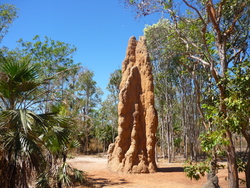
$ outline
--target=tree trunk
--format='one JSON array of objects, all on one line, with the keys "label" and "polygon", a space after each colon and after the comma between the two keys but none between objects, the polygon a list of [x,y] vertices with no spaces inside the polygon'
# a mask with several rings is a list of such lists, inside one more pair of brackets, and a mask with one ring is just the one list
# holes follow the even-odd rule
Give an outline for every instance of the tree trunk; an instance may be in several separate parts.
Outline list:
[{"label": "tree trunk", "polygon": [[[227,127],[226,130],[226,136],[229,140],[229,144],[227,147],[228,168],[228,176],[229,188],[238,188],[239,186],[239,180],[237,167],[236,154],[231,132]],[[228,66],[226,59],[226,37],[222,36],[221,36],[221,40],[217,40],[217,48],[219,53],[220,59],[220,67],[221,77],[220,82],[224,79],[226,79],[226,75]],[[225,81],[225,80],[222,83],[218,82],[217,85],[220,91],[220,100],[221,102],[220,107],[220,111],[225,119],[227,116],[227,108],[224,102],[225,98],[227,97],[226,92],[227,85]]]},{"label": "tree trunk", "polygon": [[168,126],[167,124],[167,140],[168,154],[168,163],[171,163],[171,150],[170,135],[170,129],[169,124],[167,121]]},{"label": "tree trunk", "polygon": [[246,170],[245,168],[246,172],[245,170],[246,182],[246,187],[249,188],[250,188],[250,152],[248,149],[247,161]]},{"label": "tree trunk", "polygon": [[165,136],[164,132],[165,128],[164,126],[165,124],[163,116],[161,119],[161,151],[162,157],[164,160],[166,156],[165,151],[165,143],[164,145],[165,141]]},{"label": "tree trunk", "polygon": [[172,145],[172,158],[174,162],[175,160],[175,152],[176,148],[175,150],[174,140],[174,136],[172,135],[171,139]]},{"label": "tree trunk", "polygon": [[[250,139],[249,130],[245,128],[247,127],[243,126],[241,127],[243,127],[242,130],[241,130],[244,137],[247,142],[247,152],[248,150],[247,157],[247,163],[245,171],[246,181],[246,187],[249,188],[250,188]],[[249,126],[248,124],[247,126]]]},{"label": "tree trunk", "polygon": [[184,154],[185,160],[188,160],[188,149],[187,138],[187,134],[185,131],[184,140]]},{"label": "tree trunk", "polygon": [[235,150],[232,138],[232,135],[230,131],[228,129],[226,132],[226,135],[230,142],[228,146],[227,147],[228,168],[228,183],[229,183],[228,187],[231,188],[238,188],[239,186],[239,180],[237,167],[236,156]]},{"label": "tree trunk", "polygon": [[192,162],[194,159],[194,145],[192,141],[190,141],[190,158]]}]

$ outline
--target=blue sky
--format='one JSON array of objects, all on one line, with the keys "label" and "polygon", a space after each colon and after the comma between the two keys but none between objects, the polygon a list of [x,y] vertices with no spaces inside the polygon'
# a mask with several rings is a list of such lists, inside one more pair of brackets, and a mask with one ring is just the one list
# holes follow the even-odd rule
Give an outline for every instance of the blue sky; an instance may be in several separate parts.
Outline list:
[{"label": "blue sky", "polygon": [[94,71],[95,76],[94,79],[99,87],[107,94],[106,87],[108,83],[110,74],[116,69],[121,68],[122,62],[124,58],[128,40],[132,35],[137,38],[143,34],[143,29],[147,23],[150,25],[156,22],[160,18],[159,15],[155,15],[135,20],[135,13],[124,9],[123,0],[43,0],[1,0],[2,3],[14,4],[19,10],[19,16],[10,28],[8,33],[3,40],[0,46],[5,46],[11,49],[17,46],[16,41],[21,38],[25,41],[31,41],[34,36],[39,35],[42,39],[45,35],[54,40],[57,40],[71,44],[77,47],[77,52],[73,58],[76,63],[81,62],[82,66]]}]

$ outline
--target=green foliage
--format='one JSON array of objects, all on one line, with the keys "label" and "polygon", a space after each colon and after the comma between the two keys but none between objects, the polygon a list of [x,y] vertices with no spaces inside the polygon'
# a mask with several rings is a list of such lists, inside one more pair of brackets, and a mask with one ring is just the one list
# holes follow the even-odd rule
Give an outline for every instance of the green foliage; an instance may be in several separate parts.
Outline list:
[{"label": "green foliage", "polygon": [[179,148],[182,141],[183,141],[182,138],[175,138],[174,141],[174,146],[178,148],[178,146]]},{"label": "green foliage", "polygon": [[108,95],[107,99],[101,103],[100,107],[97,112],[96,110],[96,115],[95,122],[96,120],[95,127],[95,136],[103,145],[105,150],[106,149],[107,149],[109,144],[115,141],[115,136],[116,138],[117,134],[118,116],[117,107],[118,102],[116,96],[117,95]]},{"label": "green foliage", "polygon": [[19,59],[23,61],[32,60],[32,65],[40,68],[37,75],[40,80],[46,81],[46,84],[41,85],[40,90],[47,91],[46,95],[41,96],[37,95],[40,100],[44,100],[43,106],[38,107],[42,109],[47,112],[54,106],[59,105],[59,100],[61,107],[63,102],[65,108],[69,106],[69,104],[66,104],[69,100],[73,98],[75,92],[71,86],[75,84],[75,80],[79,69],[79,64],[75,64],[73,60],[73,55],[77,49],[75,47],[69,44],[62,42],[53,40],[47,37],[41,40],[38,35],[33,38],[32,42],[23,41],[21,38],[18,42],[18,48],[10,51],[6,51],[5,54],[7,55],[9,54],[16,59]]},{"label": "green foliage", "polygon": [[229,141],[226,139],[223,131],[216,130],[212,131],[209,131],[202,134],[201,133],[199,138],[201,141],[201,146],[204,152],[210,153],[215,149],[216,154],[223,154],[222,150],[224,149],[223,146],[225,146],[229,144]]},{"label": "green foliage", "polygon": [[69,79],[73,77],[77,72],[77,67],[78,69],[79,64],[75,64],[73,60],[73,55],[76,51],[76,47],[66,43],[60,41],[56,41],[48,37],[44,37],[42,40],[38,35],[33,38],[32,42],[26,42],[21,39],[18,41],[19,47],[15,51],[11,52],[17,55],[17,56],[28,57],[32,59],[32,63],[39,67],[40,67],[39,76],[41,78],[48,78],[52,76],[57,76],[57,78],[54,82],[50,82],[50,87],[58,89],[64,84],[68,86],[70,80]]},{"label": "green foliage", "polygon": [[14,5],[8,4],[1,4],[0,7],[0,42],[1,42],[3,38],[8,31],[8,29],[13,22],[17,17],[17,9]]},{"label": "green foliage", "polygon": [[[67,186],[83,182],[82,172],[72,168],[66,163],[67,155],[70,150],[74,148],[78,148],[81,144],[75,136],[78,131],[79,125],[83,125],[85,133],[89,136],[89,127],[93,126],[92,119],[93,112],[100,101],[101,90],[96,86],[96,82],[93,79],[93,72],[86,70],[80,69],[79,64],[75,64],[73,60],[73,55],[77,49],[73,46],[63,42],[53,40],[47,37],[41,39],[37,34],[31,42],[26,42],[20,39],[18,48],[10,51],[6,48],[1,50],[0,65],[0,129],[1,133],[0,138],[0,176],[1,186],[6,187],[28,187],[29,182],[36,174],[38,178],[37,186],[44,187],[56,187]],[[7,32],[9,26],[17,16],[17,10],[13,5],[4,4],[0,6],[0,15],[1,19],[0,28],[0,41]]]},{"label": "green foliage", "polygon": [[[36,107],[45,102],[40,98],[47,93],[40,89],[44,84],[48,84],[46,80],[39,78],[39,67],[27,62],[23,59],[19,60],[17,56],[13,57],[11,56],[5,57],[1,56],[0,77],[0,103],[1,107],[0,114],[0,129],[1,133],[0,138],[0,174],[1,186],[6,187],[27,187],[34,173],[41,175],[39,179],[40,184],[44,187],[48,187],[51,183],[51,179],[55,175],[47,170],[59,166],[58,161],[66,162],[67,153],[69,149],[79,146],[79,143],[72,138],[72,126],[74,122],[69,118],[63,117],[59,115],[59,111],[55,112],[40,113]],[[66,184],[66,179],[59,180]],[[46,184],[45,179],[49,180]],[[79,175],[77,171],[73,171]]]},{"label": "green foliage", "polygon": [[0,65],[1,63],[0,72],[1,70],[0,84],[1,92],[3,103],[1,104],[1,108],[4,109],[13,109],[15,105],[19,104],[20,105],[25,105],[25,108],[27,104],[23,103],[23,99],[27,93],[33,92],[38,89],[38,86],[42,84],[37,79],[38,73],[35,66],[31,65],[32,64],[28,62],[18,61],[12,57],[6,58],[2,56],[1,55],[1,60]]},{"label": "green foliage", "polygon": [[[198,138],[198,134],[200,131],[200,117],[196,116],[197,111],[196,100],[196,94],[194,84],[190,70],[188,66],[184,66],[184,64],[191,65],[192,61],[186,57],[187,52],[185,50],[186,44],[179,40],[177,36],[182,35],[188,37],[185,33],[190,33],[194,37],[199,38],[198,28],[200,27],[199,23],[189,18],[184,18],[179,24],[180,31],[175,30],[176,26],[167,19],[161,19],[155,24],[148,26],[144,29],[144,33],[147,40],[147,45],[151,58],[153,66],[154,81],[154,85],[156,101],[156,107],[158,112],[159,122],[159,130],[161,135],[159,139],[163,151],[168,148],[172,148],[172,144],[176,147],[180,146],[181,141],[185,142],[185,138],[181,138],[184,133],[188,139],[188,144],[192,145],[189,150],[193,150],[196,146],[192,143]],[[197,74],[199,74],[199,81],[201,84],[206,77],[205,77],[200,68],[197,68]],[[195,48],[190,45],[190,50],[195,50]],[[194,27],[192,31],[190,31],[190,26]],[[185,53],[185,57],[181,55]]]},{"label": "green foliage", "polygon": [[64,187],[70,187],[72,184],[77,182],[82,183],[84,182],[84,178],[82,173],[83,172],[76,169],[71,168],[67,163],[62,163],[58,168],[56,173],[57,175],[57,184],[61,184],[63,188]]},{"label": "green foliage", "polygon": [[[0,115],[1,119],[0,126],[1,133],[0,140],[0,153],[2,154],[0,158],[0,163],[5,162],[6,164],[0,167],[1,179],[2,184],[7,187],[11,186],[26,187],[29,180],[27,177],[31,176],[33,167],[39,174],[41,166],[45,160],[43,154],[42,154],[44,143],[39,137],[39,132],[41,131],[46,132],[49,124],[45,123],[46,119],[42,118],[47,115],[39,115],[28,109],[27,103],[31,100],[35,90],[41,85],[36,79],[37,69],[28,63],[19,61],[14,61],[10,58],[1,57],[1,63],[0,76],[1,74],[0,83],[1,99],[0,103],[1,107]],[[9,178],[5,178],[6,171]],[[28,85],[30,87],[23,87]],[[22,160],[22,163],[18,162]]]},{"label": "green foliage", "polygon": [[101,89],[96,86],[96,80],[95,82],[93,78],[94,76],[94,72],[87,69],[84,69],[79,75],[77,81],[77,83],[75,87],[76,92],[76,96],[83,99],[81,105],[84,106],[83,111],[84,109],[83,114],[88,116],[91,112],[91,110],[98,105],[101,99],[100,100],[100,96],[102,95],[102,93]]},{"label": "green foliage", "polygon": [[111,143],[113,142],[114,138],[115,137],[117,136],[117,132],[115,132],[114,127],[110,125],[105,125],[103,126],[99,126],[95,128],[95,134],[96,138],[100,140],[104,144],[105,149],[107,149],[107,146]]},{"label": "green foliage", "polygon": [[[206,1],[191,1],[187,0],[182,4],[176,1],[172,1],[174,6],[167,10],[164,6],[160,5],[161,1],[157,3],[156,1],[136,1],[132,6],[136,7],[139,15],[147,15],[152,12],[158,11],[160,12],[169,13],[168,19],[162,19],[157,23],[151,26],[147,26],[144,30],[153,59],[156,63],[156,70],[160,70],[162,65],[171,64],[165,62],[175,62],[184,66],[186,70],[180,69],[179,72],[183,72],[187,71],[191,73],[197,97],[197,105],[205,130],[200,136],[201,145],[204,151],[212,153],[213,157],[216,158],[218,154],[228,153],[229,165],[232,170],[229,173],[231,187],[237,187],[237,171],[235,163],[236,159],[235,149],[232,135],[235,133],[243,135],[249,144],[250,137],[249,132],[249,109],[250,105],[249,98],[249,41],[250,37],[249,28],[250,18],[249,20],[250,6],[250,1],[235,0],[225,3],[225,1],[208,2]],[[156,91],[164,97],[157,98],[162,100],[172,90],[164,90],[163,85],[167,87],[166,76],[156,77],[157,83],[166,83],[155,88],[163,89]],[[197,178],[195,167],[189,168],[192,177]],[[179,11],[184,7],[190,9],[185,16]],[[166,70],[171,69],[171,66],[165,66]],[[166,110],[171,105],[167,104]],[[172,74],[169,71],[165,73]],[[180,77],[181,73],[176,75]]]},{"label": "green foliage", "polygon": [[238,171],[241,172],[245,172],[246,170],[246,164],[247,166],[246,161],[243,160],[239,158],[237,160]]},{"label": "green foliage", "polygon": [[204,177],[206,172],[209,173],[210,171],[210,167],[209,162],[202,162],[194,164],[191,163],[193,162],[186,162],[185,166],[184,167],[184,172],[186,172],[187,178],[188,176],[191,180],[194,179],[198,181],[201,177]]},{"label": "green foliage", "polygon": [[80,185],[86,182],[84,172],[81,171],[71,167],[68,163],[64,162],[59,166],[58,167],[57,166],[53,172],[51,171],[41,173],[38,177],[38,182],[37,180],[36,187],[39,188],[48,188],[52,186],[55,187],[72,187],[73,185],[80,184]]},{"label": "green foliage", "polygon": [[[6,56],[9,54],[16,59],[20,59],[24,61],[32,60],[31,64],[39,68],[38,74],[37,76],[39,80],[44,82],[44,84],[40,86],[36,94],[37,101],[44,101],[36,105],[30,104],[31,107],[41,111],[43,113],[51,112],[52,111],[66,117],[75,119],[77,135],[80,131],[82,137],[87,138],[91,135],[90,130],[93,125],[92,120],[94,108],[96,109],[101,100],[102,90],[95,85],[97,84],[93,79],[94,73],[86,68],[79,67],[79,64],[74,63],[73,58],[76,48],[69,44],[59,41],[53,40],[47,37],[40,38],[37,34],[30,43],[21,39],[18,41],[19,47],[14,50],[5,52]],[[81,147],[85,147],[83,143],[79,140]]]},{"label": "green foliage", "polygon": [[250,114],[249,110],[250,104],[249,96],[250,92],[249,68],[250,65],[249,60],[246,60],[239,63],[235,66],[229,69],[228,78],[228,96],[224,101],[228,108],[228,115],[229,113],[227,120],[230,124],[230,129],[234,132],[240,133],[240,132],[249,130],[248,126],[247,126],[249,122],[248,121]]},{"label": "green foliage", "polygon": [[122,77],[122,70],[120,69],[115,70],[113,73],[111,73],[109,81],[107,88],[111,93],[111,95],[115,95],[113,97],[117,98],[118,95],[120,90],[119,89],[120,84]]},{"label": "green foliage", "polygon": [[[206,161],[202,162],[196,162],[194,165],[192,162],[188,161],[185,163],[184,168],[184,172],[186,172],[187,178],[188,176],[191,180],[194,179],[198,181],[201,177],[204,177],[206,173],[210,173],[211,169],[212,169],[211,165],[211,159],[207,159]],[[225,165],[221,164],[222,165],[217,164],[212,168],[215,168],[215,171],[220,168],[225,168]]]}]

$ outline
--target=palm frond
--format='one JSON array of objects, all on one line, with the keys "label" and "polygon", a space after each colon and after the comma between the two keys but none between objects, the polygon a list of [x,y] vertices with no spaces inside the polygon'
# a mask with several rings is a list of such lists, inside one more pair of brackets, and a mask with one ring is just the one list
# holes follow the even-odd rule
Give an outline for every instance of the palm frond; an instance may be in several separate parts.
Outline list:
[{"label": "palm frond", "polygon": [[58,171],[58,175],[57,173],[58,178],[58,182],[59,182],[64,186],[69,187],[72,183],[71,178],[70,180],[69,171],[68,173],[70,166],[66,163],[67,162],[63,163],[59,166]]},{"label": "palm frond", "polygon": [[20,134],[20,140],[22,151],[23,158],[25,156],[26,159],[29,163],[31,168],[35,168],[38,173],[40,170],[41,164],[43,163],[44,159],[44,157],[41,149],[43,144],[42,141],[37,138],[32,134],[27,134],[29,135],[24,134]]},{"label": "palm frond", "polygon": [[81,184],[85,182],[85,178],[83,174],[83,171],[79,170],[74,168],[73,170],[74,178],[75,181],[80,183]]},{"label": "palm frond", "polygon": [[31,131],[31,123],[32,123],[30,119],[26,109],[20,109],[19,111],[21,123],[24,131],[27,135],[27,129],[30,129]]},{"label": "palm frond", "polygon": [[31,65],[29,61],[19,61],[15,59],[12,57],[5,57],[1,56],[0,60],[3,62],[2,66],[0,69],[0,71],[4,74],[9,77],[9,81],[21,82],[26,81],[34,81],[38,76],[38,70],[36,66],[32,65]]},{"label": "palm frond", "polygon": [[1,122],[1,126],[5,126],[10,128],[14,126],[18,128],[20,130],[18,131],[23,131],[27,134],[28,130],[32,130],[32,127],[37,126],[44,128],[45,125],[46,127],[46,124],[44,120],[41,116],[37,115],[36,113],[26,109],[21,109],[17,110],[6,110],[1,112],[0,115]]},{"label": "palm frond", "polygon": [[[79,180],[81,172],[72,169],[66,162],[68,148],[80,146],[79,142],[74,140],[71,143],[71,129],[74,122],[68,118],[62,117],[56,112],[41,114],[37,114],[40,104],[47,100],[52,100],[43,96],[49,91],[44,91],[42,87],[38,87],[53,77],[46,80],[39,80],[37,67],[33,65],[28,61],[20,61],[12,57],[4,57],[0,55],[0,106],[0,182],[4,181],[4,187],[28,187],[28,182],[32,174],[40,175],[38,180],[37,187],[50,187],[51,178],[65,186],[70,186],[74,177]],[[6,172],[10,177],[2,175]],[[57,171],[56,176],[51,170]],[[61,165],[57,166],[59,162]]]},{"label": "palm frond", "polygon": [[4,141],[2,145],[3,149],[3,151],[10,151],[12,148],[14,151],[14,153],[18,153],[17,149],[18,150],[20,150],[19,148],[21,147],[17,147],[17,143],[19,143],[15,141],[19,139],[16,138],[20,135],[13,133],[15,132],[9,131],[4,134],[0,136],[2,136],[2,140]]},{"label": "palm frond", "polygon": [[53,126],[51,130],[53,135],[55,136],[57,140],[59,145],[64,146],[62,145],[66,146],[69,141],[70,132],[69,129],[57,126]]},{"label": "palm frond", "polygon": [[4,110],[6,111],[2,111],[0,114],[0,117],[2,124],[5,124],[3,125],[10,128],[11,124],[10,123],[14,121],[16,121],[16,120],[18,116],[18,111],[14,110]]},{"label": "palm frond", "polygon": [[29,61],[18,61],[12,57],[6,57],[0,56],[1,65],[0,70],[0,86],[1,96],[0,98],[5,106],[6,109],[14,109],[15,105],[21,102],[22,104],[23,100],[22,94],[23,96],[27,92],[29,92],[38,89],[38,86],[42,84],[42,82],[38,81],[38,68],[30,63]]},{"label": "palm frond", "polygon": [[69,145],[69,149],[78,148],[81,146],[80,142],[77,140],[72,140]]},{"label": "palm frond", "polygon": [[38,176],[38,179],[36,185],[37,188],[50,188],[49,181],[49,174],[46,172],[42,173]]},{"label": "palm frond", "polygon": [[45,130],[45,133],[47,129],[45,128],[48,126],[46,120],[42,117],[45,117],[40,115],[35,113],[35,112],[28,110],[28,114],[33,120],[33,126],[36,126],[36,128],[42,128],[44,132]]}]

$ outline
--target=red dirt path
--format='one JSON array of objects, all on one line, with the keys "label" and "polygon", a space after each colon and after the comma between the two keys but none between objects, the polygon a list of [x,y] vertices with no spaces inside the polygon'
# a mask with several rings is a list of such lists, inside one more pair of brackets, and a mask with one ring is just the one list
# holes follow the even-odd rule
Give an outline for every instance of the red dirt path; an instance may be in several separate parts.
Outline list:
[{"label": "red dirt path", "polygon": [[[85,156],[79,156],[75,158],[67,161],[75,168],[82,170],[86,172],[88,177],[93,181],[94,187],[117,188],[201,188],[206,181],[206,177],[205,177],[198,181],[188,179],[183,171],[183,163],[168,163],[162,162],[158,164],[159,172],[150,174],[117,174],[109,171],[107,167],[107,157]],[[228,186],[226,181],[227,173],[227,169],[220,169],[218,175],[221,188],[225,188]],[[244,173],[239,175],[243,178]],[[245,187],[245,185],[240,185],[241,188]]]}]

